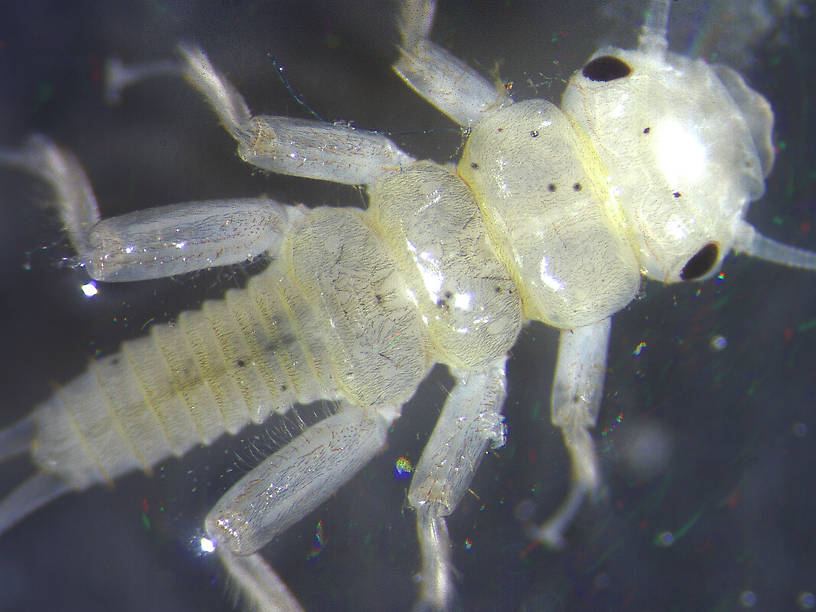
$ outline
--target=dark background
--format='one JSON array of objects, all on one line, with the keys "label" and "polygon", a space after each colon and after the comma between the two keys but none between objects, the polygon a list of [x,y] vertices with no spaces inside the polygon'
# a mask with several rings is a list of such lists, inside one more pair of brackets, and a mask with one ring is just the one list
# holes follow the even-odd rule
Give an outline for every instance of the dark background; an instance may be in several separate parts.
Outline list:
[{"label": "dark background", "polygon": [[[524,331],[509,363],[508,445],[485,459],[469,494],[449,521],[463,607],[468,610],[738,610],[808,609],[805,593],[816,593],[814,502],[816,362],[816,276],[731,255],[719,281],[683,286],[645,285],[640,299],[615,317],[602,419],[594,433],[605,481],[599,501],[583,508],[562,552],[529,546],[516,514],[526,508],[543,521],[566,493],[568,464],[559,433],[549,425],[548,405],[557,334],[537,323]],[[17,147],[30,132],[42,132],[77,154],[91,177],[104,217],[147,206],[199,199],[266,194],[286,202],[361,206],[364,196],[355,189],[263,174],[239,163],[232,143],[196,94],[177,79],[156,79],[129,90],[117,108],[103,104],[101,64],[114,53],[128,62],[172,57],[177,40],[198,41],[258,112],[308,116],[277,78],[268,52],[284,65],[293,89],[326,119],[384,131],[414,156],[451,161],[462,142],[457,128],[402,85],[389,69],[397,36],[390,4],[371,1],[75,2],[34,0],[5,3],[0,11],[0,146]],[[0,610],[231,610],[218,564],[197,554],[195,543],[205,511],[254,459],[250,443],[269,451],[283,425],[276,422],[162,465],[150,480],[139,474],[123,477],[112,491],[101,487],[54,501],[0,538]],[[244,282],[253,265],[131,285],[107,285],[90,301],[78,290],[88,277],[59,262],[72,254],[55,218],[36,204],[48,200],[48,189],[22,174],[0,169],[0,329],[4,350],[0,381],[0,425],[9,425],[50,394],[49,381],[65,382],[80,373],[97,350],[107,354],[153,321],[162,321]],[[413,514],[404,500],[409,481],[394,479],[392,465],[402,455],[416,463],[451,380],[438,368],[403,412],[383,453],[330,500],[263,551],[307,609],[407,610],[413,601],[418,560]],[[814,17],[782,16],[763,23],[749,8],[764,2],[679,2],[673,3],[672,47],[738,66],[776,109],[779,155],[764,198],[747,215],[765,234],[816,250],[810,76],[814,69]],[[642,2],[506,2],[483,7],[462,1],[441,2],[433,38],[472,65],[514,82],[514,96],[559,99],[566,79],[602,42],[632,46],[641,20]],[[7,491],[31,471],[23,458],[1,466],[0,491]],[[315,531],[320,520],[325,544],[316,555]],[[722,352],[710,348],[717,334],[729,341]]]}]

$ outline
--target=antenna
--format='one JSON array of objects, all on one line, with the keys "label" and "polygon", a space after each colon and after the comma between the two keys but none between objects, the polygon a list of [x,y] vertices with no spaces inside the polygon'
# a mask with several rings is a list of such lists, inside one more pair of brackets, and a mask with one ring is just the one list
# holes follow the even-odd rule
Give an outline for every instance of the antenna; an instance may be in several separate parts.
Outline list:
[{"label": "antenna", "polygon": [[667,27],[670,9],[670,0],[652,0],[645,15],[645,21],[639,39],[639,49],[646,54],[658,55],[664,57],[668,48],[667,33]]}]

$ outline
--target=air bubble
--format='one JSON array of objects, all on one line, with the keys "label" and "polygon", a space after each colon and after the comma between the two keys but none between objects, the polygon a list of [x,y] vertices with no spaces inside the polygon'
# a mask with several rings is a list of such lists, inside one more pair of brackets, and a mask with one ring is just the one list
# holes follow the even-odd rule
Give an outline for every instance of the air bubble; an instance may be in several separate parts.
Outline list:
[{"label": "air bubble", "polygon": [[657,535],[655,542],[659,546],[666,548],[671,546],[674,542],[674,536],[672,532],[668,531],[664,531]]},{"label": "air bubble", "polygon": [[747,590],[741,593],[739,597],[739,602],[743,607],[748,608],[753,608],[757,602],[757,596],[753,591]]},{"label": "air bubble", "polygon": [[715,335],[711,340],[710,344],[710,348],[715,351],[721,351],[727,348],[728,342],[724,335]]}]

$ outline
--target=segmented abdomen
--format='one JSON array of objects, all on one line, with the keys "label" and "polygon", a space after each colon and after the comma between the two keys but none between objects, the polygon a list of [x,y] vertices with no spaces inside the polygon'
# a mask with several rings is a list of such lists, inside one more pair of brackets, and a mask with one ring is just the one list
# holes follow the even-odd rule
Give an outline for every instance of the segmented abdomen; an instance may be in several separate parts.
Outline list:
[{"label": "segmented abdomen", "polygon": [[201,310],[182,313],[175,323],[155,326],[148,336],[124,343],[118,353],[91,362],[87,371],[55,392],[35,413],[38,431],[32,456],[47,470],[59,473],[77,490],[135,469],[148,469],[172,455],[180,456],[197,444],[208,444],[225,432],[235,433],[252,421],[260,424],[272,411],[283,411],[296,402],[301,403],[338,396],[320,359],[325,352],[321,335],[308,332],[316,328],[313,316],[289,277],[276,265],[251,280],[246,290],[230,290],[223,300],[205,302]]}]

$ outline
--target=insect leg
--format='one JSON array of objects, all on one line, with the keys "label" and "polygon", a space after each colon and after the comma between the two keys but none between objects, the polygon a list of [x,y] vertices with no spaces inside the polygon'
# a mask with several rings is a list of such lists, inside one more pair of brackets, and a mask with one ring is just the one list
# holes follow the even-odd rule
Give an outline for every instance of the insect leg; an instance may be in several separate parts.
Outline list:
[{"label": "insect leg", "polygon": [[596,426],[601,403],[606,365],[611,319],[607,318],[590,326],[561,330],[558,356],[552,395],[551,416],[553,424],[562,429],[565,442],[571,458],[572,468],[572,483],[567,498],[555,514],[545,524],[531,529],[532,536],[553,546],[561,546],[563,542],[563,533],[579,508],[586,494],[596,490],[599,479],[597,463],[593,442],[587,428]]},{"label": "insect leg", "polygon": [[239,263],[260,254],[277,255],[287,234],[305,212],[299,207],[285,205],[264,197],[182,203],[137,211],[101,221],[90,230],[91,250],[79,256],[93,278],[106,281],[130,281],[164,277],[212,267]]},{"label": "insect leg", "polygon": [[505,358],[481,372],[452,371],[458,382],[446,401],[441,414],[417,466],[408,495],[409,501],[417,513],[417,526],[422,562],[420,573],[421,585],[421,605],[436,609],[449,607],[454,594],[450,545],[445,517],[453,512],[469,486],[474,473],[489,445],[495,448],[504,445],[505,429],[501,409],[506,396]]},{"label": "insect leg", "polygon": [[0,150],[0,163],[32,174],[47,182],[54,192],[55,204],[59,211],[60,218],[74,248],[80,254],[89,252],[91,248],[88,239],[88,232],[101,218],[94,193],[89,181],[80,163],[72,154],[59,148],[43,135],[35,135],[28,138],[21,150]]},{"label": "insect leg", "polygon": [[104,79],[105,83],[105,101],[109,104],[116,104],[120,102],[123,90],[141,81],[160,76],[184,76],[184,64],[178,61],[162,60],[131,65],[126,65],[118,58],[113,57],[107,60],[105,67]]},{"label": "insect leg", "polygon": [[215,543],[226,568],[246,596],[276,589],[275,582],[279,580],[269,568],[265,570],[256,564],[248,570],[253,561],[235,561],[236,557],[252,555],[277,535],[302,518],[336,491],[361,469],[384,445],[389,426],[399,415],[399,409],[364,409],[343,403],[337,413],[312,426],[257,466],[226,492],[205,519],[205,527],[208,535]]},{"label": "insect leg", "polygon": [[303,209],[262,198],[190,202],[142,210],[100,221],[98,207],[90,184],[80,164],[73,156],[42,136],[34,136],[18,151],[0,151],[0,162],[20,168],[40,177],[49,183],[54,192],[56,204],[73,247],[92,278],[102,281],[131,281],[170,276],[211,267],[234,264],[263,253],[275,255],[293,224],[303,217]]},{"label": "insect leg", "polygon": [[230,579],[239,586],[247,608],[253,610],[273,612],[302,612],[303,609],[295,597],[273,569],[268,564],[260,553],[256,553],[246,556],[239,556],[232,553],[224,547],[218,547],[216,551]]},{"label": "insect leg", "polygon": [[400,56],[393,68],[405,82],[421,96],[458,124],[467,127],[479,121],[485,112],[494,108],[512,103],[512,99],[503,87],[494,85],[469,66],[427,38],[431,30],[435,8],[435,0],[405,0],[402,4],[398,23],[401,35]]},{"label": "insect leg", "polygon": [[212,106],[224,126],[238,143],[238,154],[247,163],[277,173],[354,185],[367,185],[374,182],[385,173],[395,171],[414,160],[381,134],[353,128],[346,125],[268,115],[253,116],[241,95],[226,79],[216,71],[203,51],[193,47],[181,46],[180,51],[187,63],[186,76]]}]

